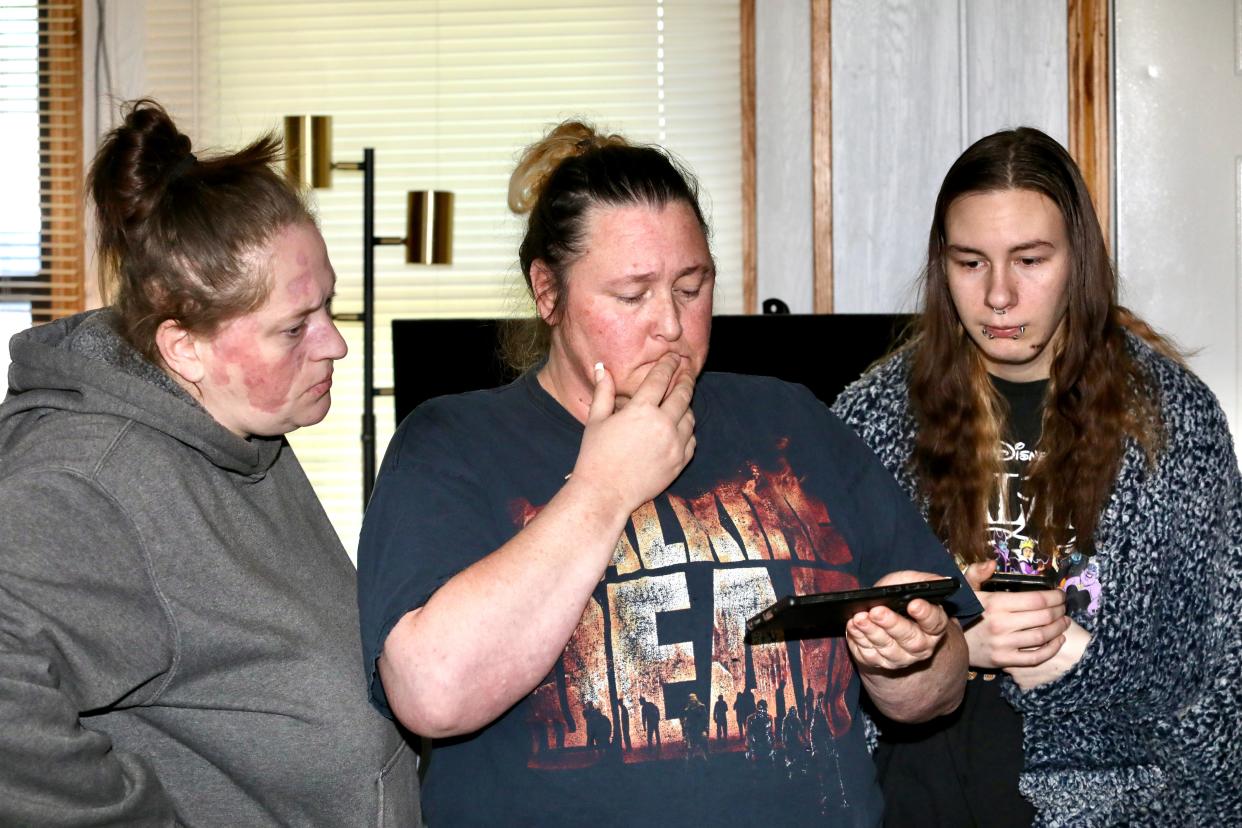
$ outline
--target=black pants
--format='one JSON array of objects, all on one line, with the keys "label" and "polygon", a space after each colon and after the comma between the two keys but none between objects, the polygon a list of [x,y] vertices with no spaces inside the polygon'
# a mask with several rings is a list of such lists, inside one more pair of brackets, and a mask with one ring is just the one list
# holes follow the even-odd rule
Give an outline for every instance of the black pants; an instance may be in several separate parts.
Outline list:
[{"label": "black pants", "polygon": [[1018,779],[1023,763],[1022,720],[1000,695],[1000,677],[987,680],[981,674],[967,682],[964,700],[956,712],[921,725],[902,725],[881,721],[883,735],[875,757],[879,779],[885,797],[885,826],[944,826],[948,828],[1029,828],[1034,818],[1034,809],[1018,790]]}]

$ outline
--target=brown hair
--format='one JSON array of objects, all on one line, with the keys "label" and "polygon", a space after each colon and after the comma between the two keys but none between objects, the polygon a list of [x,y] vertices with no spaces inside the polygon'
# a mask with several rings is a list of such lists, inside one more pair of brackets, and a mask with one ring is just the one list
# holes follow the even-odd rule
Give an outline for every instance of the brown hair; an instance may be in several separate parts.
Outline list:
[{"label": "brown hair", "polygon": [[270,133],[237,152],[198,157],[191,153],[191,140],[178,130],[168,113],[154,100],[144,99],[127,104],[122,125],[109,133],[92,163],[87,183],[96,207],[101,289],[117,315],[121,335],[150,361],[161,364],[154,336],[162,321],[172,319],[190,331],[211,335],[222,322],[257,308],[267,298],[269,283],[261,253],[272,237],[291,224],[314,221],[300,194],[273,168],[280,154],[280,141]]},{"label": "brown hair", "polygon": [[1093,552],[1095,530],[1118,471],[1127,437],[1135,439],[1153,462],[1163,438],[1158,399],[1152,384],[1127,349],[1124,331],[1130,328],[1167,355],[1176,356],[1175,347],[1117,303],[1117,280],[1090,197],[1076,163],[1058,143],[1037,129],[1021,128],[988,135],[967,149],[948,171],[936,202],[922,287],[922,310],[911,344],[910,400],[919,427],[911,463],[928,502],[929,523],[960,561],[967,563],[987,560],[987,510],[1001,466],[997,445],[1007,406],[988,378],[981,355],[963,327],[949,293],[945,269],[946,217],[953,204],[965,194],[1020,189],[1041,193],[1056,205],[1065,222],[1070,249],[1067,308],[1063,336],[1056,344],[1045,401],[1039,459],[1032,466],[1026,488],[1033,501],[1032,523],[1040,548],[1052,550],[1076,536],[1076,547],[1086,554]]},{"label": "brown hair", "polygon": [[[660,148],[632,145],[619,135],[601,135],[590,124],[570,120],[557,125],[544,138],[525,149],[510,179],[508,202],[513,213],[528,215],[526,232],[519,249],[519,260],[528,290],[534,298],[530,266],[541,260],[553,275],[553,325],[563,306],[568,268],[584,251],[586,219],[591,207],[646,204],[657,208],[679,200],[692,208],[705,237],[709,231],[699,205],[697,185],[693,177]],[[552,326],[539,316],[506,324],[502,330],[502,352],[507,363],[516,370],[526,370],[548,354]]]}]

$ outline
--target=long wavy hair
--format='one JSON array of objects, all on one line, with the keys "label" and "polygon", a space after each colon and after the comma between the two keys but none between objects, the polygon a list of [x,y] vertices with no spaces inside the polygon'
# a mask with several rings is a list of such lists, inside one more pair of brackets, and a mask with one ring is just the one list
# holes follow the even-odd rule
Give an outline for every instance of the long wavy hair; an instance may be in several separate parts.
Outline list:
[{"label": "long wavy hair", "polygon": [[951,299],[946,276],[946,216],[963,195],[1017,189],[1038,192],[1055,204],[1065,222],[1070,249],[1067,310],[1061,337],[1047,346],[1055,348],[1045,400],[1039,451],[1023,490],[1032,498],[1034,536],[1041,549],[1053,550],[1071,540],[1082,553],[1092,554],[1099,516],[1111,492],[1128,439],[1136,440],[1153,463],[1163,442],[1158,400],[1151,381],[1128,351],[1125,330],[1133,330],[1165,354],[1176,356],[1176,348],[1118,304],[1117,280],[1086,185],[1075,162],[1059,144],[1038,129],[1020,128],[988,135],[968,148],[949,169],[936,201],[922,286],[922,308],[911,344],[910,400],[919,427],[911,463],[927,502],[930,525],[962,564],[987,560],[988,503],[996,495],[1001,464],[998,445],[1008,406],[990,381],[980,351],[968,335]]}]

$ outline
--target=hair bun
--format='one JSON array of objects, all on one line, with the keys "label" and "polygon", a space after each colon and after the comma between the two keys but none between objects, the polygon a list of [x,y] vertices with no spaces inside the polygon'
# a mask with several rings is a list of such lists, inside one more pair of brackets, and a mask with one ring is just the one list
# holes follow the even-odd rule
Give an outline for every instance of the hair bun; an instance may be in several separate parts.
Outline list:
[{"label": "hair bun", "polygon": [[170,182],[185,172],[184,159],[191,156],[191,140],[179,131],[168,113],[155,100],[141,99],[125,106],[123,123],[106,136],[92,167],[89,185],[99,216],[100,248],[107,254],[120,257],[129,247],[129,233],[144,222],[154,212]]},{"label": "hair bun", "polygon": [[123,124],[116,131],[118,138],[125,136],[131,142],[132,154],[126,160],[132,164],[134,173],[144,176],[149,186],[159,186],[174,166],[191,151],[190,139],[178,130],[171,117],[161,105],[151,99],[141,99],[127,105]]},{"label": "hair bun", "polygon": [[612,146],[629,146],[629,142],[622,136],[615,134],[599,134],[591,124],[575,120],[568,120],[559,124],[547,133],[544,138],[527,147],[523,152],[510,179],[508,193],[508,207],[517,215],[529,214],[537,202],[553,172],[567,159],[581,156],[589,152]]}]

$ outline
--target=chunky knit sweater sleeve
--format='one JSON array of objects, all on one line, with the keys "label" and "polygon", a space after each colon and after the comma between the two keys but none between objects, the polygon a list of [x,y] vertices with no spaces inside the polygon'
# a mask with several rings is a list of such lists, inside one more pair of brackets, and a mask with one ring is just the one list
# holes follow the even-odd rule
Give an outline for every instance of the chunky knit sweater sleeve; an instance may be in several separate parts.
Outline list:
[{"label": "chunky knit sweater sleeve", "polygon": [[1173,825],[1242,824],[1242,755],[1237,746],[1242,739],[1242,577],[1242,484],[1225,416],[1207,386],[1183,368],[1137,345],[1135,349],[1158,383],[1168,441],[1154,467],[1131,445],[1096,535],[1104,604],[1093,625],[1080,617],[1093,639],[1077,666],[1059,680],[1025,693],[1008,684],[1006,694],[1025,719],[1026,765],[1020,788],[1038,807],[1040,825]]},{"label": "chunky knit sweater sleeve", "polygon": [[909,407],[907,384],[909,368],[907,355],[903,352],[890,357],[872,368],[859,379],[843,390],[830,408],[856,432],[877,456],[911,498],[917,502],[917,483],[909,462],[914,442],[916,425]]}]

